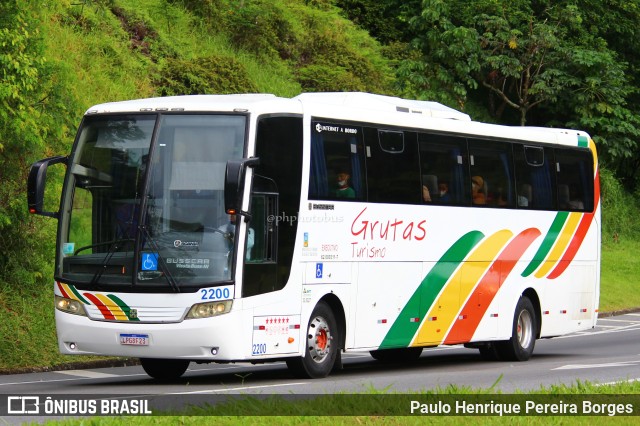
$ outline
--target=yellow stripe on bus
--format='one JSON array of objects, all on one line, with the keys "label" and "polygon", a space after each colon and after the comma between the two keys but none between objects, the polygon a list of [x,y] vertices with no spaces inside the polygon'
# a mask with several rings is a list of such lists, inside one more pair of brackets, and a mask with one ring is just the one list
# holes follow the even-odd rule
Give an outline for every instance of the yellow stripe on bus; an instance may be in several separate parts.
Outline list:
[{"label": "yellow stripe on bus", "polygon": [[433,344],[441,344],[444,340],[448,331],[456,320],[464,301],[465,301],[508,241],[512,238],[513,232],[506,230],[501,230],[490,236],[476,248],[447,283],[441,293],[431,307],[422,322],[420,329],[412,341],[412,345],[419,346],[424,343]]},{"label": "yellow stripe on bus", "polygon": [[546,259],[535,273],[534,277],[541,278],[547,275],[560,259],[570,242],[579,224],[582,214],[583,213],[570,213],[566,224],[560,235],[557,239],[555,245],[548,255]]},{"label": "yellow stripe on bus", "polygon": [[106,296],[102,294],[94,294],[111,312],[115,316],[116,320],[128,321],[128,318],[123,311],[118,305],[114,304],[114,302]]}]

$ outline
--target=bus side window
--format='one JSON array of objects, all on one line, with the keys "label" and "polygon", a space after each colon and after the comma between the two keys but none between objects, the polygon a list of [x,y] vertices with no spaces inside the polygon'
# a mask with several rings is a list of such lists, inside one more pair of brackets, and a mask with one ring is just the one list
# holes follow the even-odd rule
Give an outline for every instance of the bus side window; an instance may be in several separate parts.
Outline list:
[{"label": "bus side window", "polygon": [[366,196],[364,176],[363,153],[361,138],[361,131],[359,127],[314,122],[312,126],[311,149],[311,166],[309,182],[309,199],[320,200],[330,200],[353,201],[364,200]]},{"label": "bus side window", "polygon": [[367,177],[369,202],[417,204],[421,203],[422,197],[419,191],[421,187],[417,147],[417,135],[413,132],[386,129],[364,128],[365,143],[367,151]]},{"label": "bus side window", "polygon": [[422,181],[422,202],[429,204],[466,205],[470,204],[469,180],[467,162],[466,140],[460,137],[421,133],[418,134],[420,170]]},{"label": "bus side window", "polygon": [[558,209],[562,210],[571,211],[592,211],[594,206],[593,193],[593,161],[590,151],[585,149],[571,148],[555,148],[556,165]]},{"label": "bus side window", "polygon": [[512,158],[512,147],[510,143],[473,139],[469,139],[470,168],[472,180],[468,185],[474,184],[479,187],[484,202],[474,202],[474,204],[483,204],[495,207],[503,207],[514,208],[516,204]]},{"label": "bus side window", "polygon": [[517,191],[517,200],[518,208],[544,210],[552,210],[556,208],[555,181],[555,173],[552,173],[554,161],[553,153],[552,149],[545,147],[514,144],[514,156]]}]

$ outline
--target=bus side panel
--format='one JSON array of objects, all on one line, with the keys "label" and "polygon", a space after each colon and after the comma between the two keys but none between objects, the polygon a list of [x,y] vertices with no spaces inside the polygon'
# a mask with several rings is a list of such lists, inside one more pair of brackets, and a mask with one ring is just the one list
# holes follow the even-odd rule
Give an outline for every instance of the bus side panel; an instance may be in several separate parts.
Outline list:
[{"label": "bus side panel", "polygon": [[406,314],[406,335],[399,339],[388,341],[389,345],[407,346],[406,342],[411,341],[413,334],[410,321],[419,317],[419,298],[411,298],[419,289],[424,274],[422,262],[359,262],[358,267],[357,298],[355,302],[355,333],[354,348],[378,348],[401,312],[412,312],[411,316]]}]

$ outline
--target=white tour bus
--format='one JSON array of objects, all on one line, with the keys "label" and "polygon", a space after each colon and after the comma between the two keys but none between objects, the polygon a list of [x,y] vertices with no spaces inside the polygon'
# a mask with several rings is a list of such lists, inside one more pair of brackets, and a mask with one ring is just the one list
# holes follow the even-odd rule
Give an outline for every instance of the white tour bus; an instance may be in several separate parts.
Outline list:
[{"label": "white tour bus", "polygon": [[[182,376],[190,362],[261,362],[283,360],[298,377],[322,378],[341,365],[342,351],[369,351],[376,360],[400,363],[418,358],[424,347],[460,344],[477,349],[486,359],[528,360],[537,340],[595,327],[598,314],[600,241],[600,199],[596,150],[590,137],[582,131],[502,126],[471,121],[469,116],[439,104],[363,93],[307,93],[288,99],[263,94],[153,98],[97,105],[86,111],[70,155],[41,160],[31,167],[28,184],[29,211],[58,219],[54,291],[59,349],[64,354],[138,357],[149,376],[165,380]],[[59,207],[44,208],[47,167],[59,163],[67,166]]]}]

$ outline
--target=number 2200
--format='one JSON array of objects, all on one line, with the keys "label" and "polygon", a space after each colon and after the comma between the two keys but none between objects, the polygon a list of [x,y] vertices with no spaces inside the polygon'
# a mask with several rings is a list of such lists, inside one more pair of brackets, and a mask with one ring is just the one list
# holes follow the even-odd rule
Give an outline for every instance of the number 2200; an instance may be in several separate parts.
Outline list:
[{"label": "number 2200", "polygon": [[226,299],[230,298],[230,292],[228,288],[214,288],[210,289],[204,289],[200,290],[202,295],[201,300],[213,300]]}]

